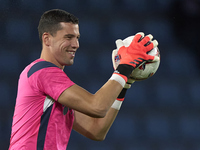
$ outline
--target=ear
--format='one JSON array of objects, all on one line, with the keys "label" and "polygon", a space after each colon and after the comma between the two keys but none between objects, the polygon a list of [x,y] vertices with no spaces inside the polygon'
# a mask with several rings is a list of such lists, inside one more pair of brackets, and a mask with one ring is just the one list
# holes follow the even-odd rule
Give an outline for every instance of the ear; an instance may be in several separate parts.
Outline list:
[{"label": "ear", "polygon": [[50,39],[51,41],[51,35],[49,33],[45,32],[44,32],[42,37],[43,45],[49,46],[51,42]]}]

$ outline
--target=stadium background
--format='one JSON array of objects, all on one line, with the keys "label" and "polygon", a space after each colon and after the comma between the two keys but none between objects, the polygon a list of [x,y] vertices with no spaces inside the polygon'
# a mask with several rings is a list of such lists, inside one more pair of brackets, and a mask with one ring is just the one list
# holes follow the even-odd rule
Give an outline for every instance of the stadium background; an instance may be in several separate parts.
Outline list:
[{"label": "stadium background", "polygon": [[80,30],[81,36],[80,43],[80,47],[76,56],[74,65],[65,69],[69,77],[76,83],[82,86],[93,93],[101,87],[109,78],[113,71],[111,60],[111,53],[115,46],[115,40],[119,38],[123,39],[128,36],[136,33],[142,31],[147,34],[151,33],[159,42],[159,46],[161,53],[161,63],[158,72],[151,78],[145,81],[135,83],[128,92],[124,103],[117,118],[110,130],[104,142],[97,142],[89,140],[73,131],[68,148],[70,150],[159,150],[200,150],[200,81],[199,72],[200,13],[200,9],[199,0],[110,0],[0,0],[0,76],[0,149],[4,150],[8,148],[17,87],[17,81],[20,73],[24,67],[40,55],[41,47],[37,31],[37,27],[40,17],[44,11],[55,8],[63,9],[76,15],[80,20]]}]

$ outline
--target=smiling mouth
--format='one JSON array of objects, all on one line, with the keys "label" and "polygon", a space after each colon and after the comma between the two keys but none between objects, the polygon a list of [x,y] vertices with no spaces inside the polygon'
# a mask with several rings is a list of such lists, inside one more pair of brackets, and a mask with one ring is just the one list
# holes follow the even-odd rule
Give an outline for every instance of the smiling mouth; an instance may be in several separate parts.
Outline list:
[{"label": "smiling mouth", "polygon": [[68,53],[72,55],[74,57],[75,56],[75,52],[71,51],[68,51]]}]

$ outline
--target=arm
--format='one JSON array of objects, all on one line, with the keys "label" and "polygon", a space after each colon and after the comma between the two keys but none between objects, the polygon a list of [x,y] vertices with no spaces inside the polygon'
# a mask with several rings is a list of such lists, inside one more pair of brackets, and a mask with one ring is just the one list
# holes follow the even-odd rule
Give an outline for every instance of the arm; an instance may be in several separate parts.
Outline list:
[{"label": "arm", "polygon": [[118,110],[112,108],[111,107],[104,118],[96,118],[90,117],[82,113],[75,111],[74,116],[75,114],[74,126],[73,124],[73,129],[84,136],[93,140],[101,141],[105,139],[106,136],[118,113]]},{"label": "arm", "polygon": [[122,103],[124,99],[127,89],[128,88],[123,88],[123,89],[121,92],[118,97],[112,105],[108,112],[104,118],[96,118],[90,117],[79,112],[75,111],[74,115],[75,117],[74,123],[73,125],[73,129],[79,133],[90,139],[95,140],[101,141],[104,140],[108,132],[116,117],[120,109]]},{"label": "arm", "polygon": [[96,118],[103,117],[104,117],[111,106],[121,91],[123,87],[120,83],[114,80],[109,80],[94,94],[92,94],[87,91],[76,84],[67,89],[62,93],[58,99],[58,102],[70,108],[78,111],[92,117],[98,117]]}]

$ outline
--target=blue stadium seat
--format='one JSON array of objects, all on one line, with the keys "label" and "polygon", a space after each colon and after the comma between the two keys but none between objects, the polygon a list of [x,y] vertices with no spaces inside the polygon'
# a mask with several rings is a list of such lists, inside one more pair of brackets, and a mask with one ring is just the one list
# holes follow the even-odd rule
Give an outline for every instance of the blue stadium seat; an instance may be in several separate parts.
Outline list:
[{"label": "blue stadium seat", "polygon": [[170,6],[171,8],[172,3],[176,1],[177,0],[157,0],[157,4],[155,5],[155,3],[151,3],[156,6],[157,11],[160,12],[164,12],[167,11],[165,12],[169,11]]},{"label": "blue stadium seat", "polygon": [[145,0],[140,0],[136,1],[132,0],[123,0],[123,5],[122,9],[123,7],[125,11],[126,10],[133,12],[140,13],[141,16],[143,14],[141,13],[145,13],[148,9],[148,5],[147,2],[149,1]]},{"label": "blue stadium seat", "polygon": [[[72,143],[71,140],[68,144],[67,149],[72,150],[78,150],[82,149],[82,145],[76,143]],[[83,150],[84,150],[84,149],[83,148]]]},{"label": "blue stadium seat", "polygon": [[195,140],[200,141],[197,139],[200,139],[200,127],[199,129],[200,123],[199,114],[195,112],[193,112],[189,113],[191,112],[186,112],[181,114],[183,115],[180,117],[180,123],[179,121],[181,136],[182,134],[183,139],[190,140]]},{"label": "blue stadium seat", "polygon": [[3,126],[2,128],[4,121],[3,119],[0,119],[0,134],[1,132],[0,137],[0,141],[3,141],[4,139],[4,135],[2,134],[3,130]]},{"label": "blue stadium seat", "polygon": [[41,50],[41,48],[40,48],[36,46],[36,47],[31,48],[29,53],[27,57],[28,57],[28,63],[30,63],[35,60],[39,58],[40,58]]},{"label": "blue stadium seat", "polygon": [[[0,0],[0,3],[1,5],[0,5],[0,12],[6,11],[5,10],[8,10],[9,7],[9,1],[5,1],[5,0]],[[5,12],[4,12],[5,13]]]},{"label": "blue stadium seat", "polygon": [[113,68],[111,56],[112,54],[112,49],[108,49],[108,47],[102,47],[99,49],[99,53],[95,56],[97,60],[99,67],[99,73],[100,73],[105,76],[107,75],[111,75],[111,74],[114,70]]},{"label": "blue stadium seat", "polygon": [[45,1],[37,0],[24,0],[20,1],[21,3],[21,9],[27,11],[42,12],[44,9],[45,11],[45,5],[46,5]]},{"label": "blue stadium seat", "polygon": [[198,142],[194,143],[194,146],[193,146],[195,150],[200,150],[200,143]]},{"label": "blue stadium seat", "polygon": [[172,28],[172,24],[166,19],[159,18],[154,16],[152,16],[152,17],[148,19],[142,24],[144,28],[144,33],[148,34],[152,34],[154,37],[154,39],[157,39],[160,44],[164,45],[168,45],[170,42],[171,46],[174,42],[175,41],[173,32]]},{"label": "blue stadium seat", "polygon": [[156,101],[158,106],[176,106],[176,107],[180,105],[181,105],[182,91],[180,86],[176,84],[171,80],[170,82],[167,80],[161,80],[163,81],[159,81],[158,85],[157,85],[155,90],[156,90],[155,94],[156,93],[155,97],[157,101]]},{"label": "blue stadium seat", "polygon": [[8,84],[4,81],[0,80],[0,92],[1,90],[0,94],[0,98],[1,96],[0,101],[1,105],[0,106],[1,110],[3,108],[9,107],[10,105],[10,88]]},{"label": "blue stadium seat", "polygon": [[146,122],[145,125],[146,123],[147,134],[148,138],[153,139],[161,140],[165,140],[169,138],[170,136],[170,127],[169,122],[167,116],[166,116],[163,114],[156,114],[152,113],[148,115],[147,116],[147,117],[145,121]]},{"label": "blue stadium seat", "polygon": [[122,19],[118,20],[116,18],[115,20],[111,20],[110,24],[109,25],[109,30],[111,38],[111,41],[114,41],[118,39],[123,39],[136,33],[137,25],[133,24],[130,20],[126,19]]},{"label": "blue stadium seat", "polygon": [[4,48],[1,48],[0,55],[0,66],[1,74],[6,75],[12,74],[15,73],[19,73],[20,63],[20,59],[19,52],[18,54],[16,50],[16,52],[12,52],[7,49],[6,51]]},{"label": "blue stadium seat", "polygon": [[148,90],[145,85],[145,84],[140,83],[142,82],[135,82],[132,86],[130,90],[127,91],[126,95],[125,99],[126,97],[126,103],[123,104],[123,106],[130,107],[144,107],[148,105],[149,98],[148,98],[147,94],[147,90]]},{"label": "blue stadium seat", "polygon": [[81,21],[80,22],[80,31],[81,37],[80,42],[83,44],[90,44],[90,45],[94,44],[98,44],[101,40],[101,28],[99,22],[100,21],[94,20],[91,18],[92,19],[87,20],[89,19],[85,19]]},{"label": "blue stadium seat", "polygon": [[[184,145],[184,143],[178,143],[175,139],[174,143],[168,143],[160,146],[160,149],[163,150],[187,150],[187,149]],[[192,149],[190,146],[189,150],[191,148]],[[152,150],[154,150],[153,148]]]},{"label": "blue stadium seat", "polygon": [[133,139],[137,137],[137,129],[136,118],[133,113],[132,115],[131,112],[128,116],[128,114],[122,114],[122,113],[118,115],[116,121],[115,119],[115,123],[113,124],[111,129],[113,132],[112,136],[115,137],[116,140],[123,142],[129,142],[133,140]]},{"label": "blue stadium seat", "polygon": [[144,145],[144,143],[140,144],[139,144],[136,142],[131,144],[131,141],[130,144],[127,144],[123,146],[123,150],[150,150],[150,148],[148,147],[150,147],[146,141]]},{"label": "blue stadium seat", "polygon": [[52,6],[54,6],[54,8],[57,8],[65,10],[68,12],[73,13],[76,11],[80,10],[80,2],[82,1],[78,0],[74,0],[70,1],[64,0],[53,0],[52,2]]},{"label": "blue stadium seat", "polygon": [[6,37],[8,41],[12,41],[12,43],[25,43],[29,41],[30,41],[31,37],[31,23],[27,20],[23,19],[11,18],[13,19],[9,19],[6,23]]},{"label": "blue stadium seat", "polygon": [[72,75],[75,74],[73,75],[78,74],[80,77],[80,75],[83,76],[90,74],[90,71],[92,71],[89,67],[91,66],[89,66],[92,62],[92,60],[89,55],[86,55],[88,54],[84,52],[85,50],[83,49],[79,51],[80,50],[78,50],[75,57],[74,64],[71,66],[64,67],[66,68],[66,72],[67,72]]},{"label": "blue stadium seat", "polygon": [[[196,76],[194,75],[198,74],[198,71],[197,60],[194,59],[194,54],[188,49],[184,47],[180,46],[173,45],[175,46],[171,47],[165,57],[168,66],[170,70],[169,71],[171,74],[171,76],[185,77],[186,79],[187,77],[192,78]],[[185,61],[186,60],[188,61]]]},{"label": "blue stadium seat", "polygon": [[88,0],[88,3],[90,7],[91,11],[95,11],[93,12],[97,11],[101,11],[101,13],[105,13],[103,12],[107,11],[105,12],[110,11],[111,12],[112,11],[113,3],[115,1],[111,0],[99,0],[101,1],[97,0]]},{"label": "blue stadium seat", "polygon": [[109,145],[103,145],[103,144],[96,146],[98,145],[93,145],[89,144],[88,143],[87,150],[117,150],[113,148],[112,145],[107,144]]},{"label": "blue stadium seat", "polygon": [[199,107],[200,105],[200,91],[199,93],[200,86],[200,82],[199,78],[195,79],[194,79],[191,81],[190,82],[187,89],[188,89],[189,98],[193,104],[193,107]]}]

